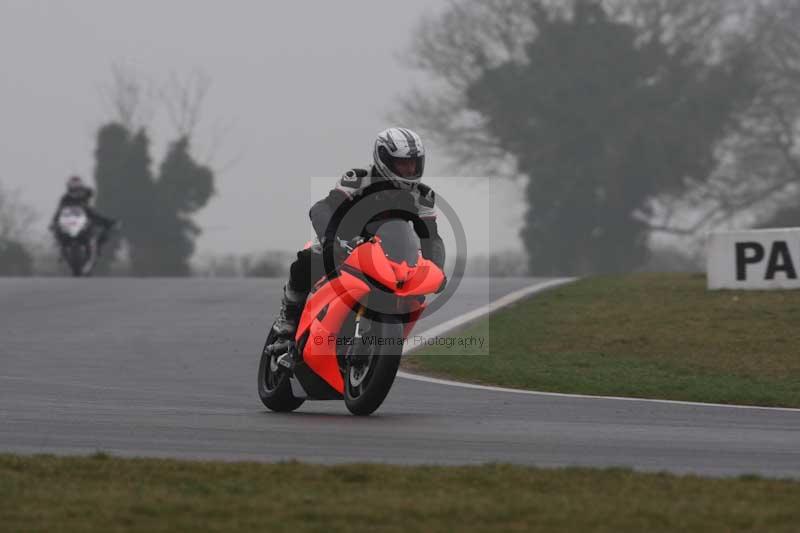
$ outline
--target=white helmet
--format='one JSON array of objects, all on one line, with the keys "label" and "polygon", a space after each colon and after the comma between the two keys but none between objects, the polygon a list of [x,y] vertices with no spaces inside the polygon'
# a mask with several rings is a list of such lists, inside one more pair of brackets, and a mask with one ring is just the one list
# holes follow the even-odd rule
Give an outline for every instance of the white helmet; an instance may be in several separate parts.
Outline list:
[{"label": "white helmet", "polygon": [[380,174],[384,177],[390,179],[407,188],[411,187],[420,180],[423,174],[425,161],[425,151],[420,137],[413,131],[403,128],[390,128],[381,132],[375,141],[374,154],[374,162]]}]

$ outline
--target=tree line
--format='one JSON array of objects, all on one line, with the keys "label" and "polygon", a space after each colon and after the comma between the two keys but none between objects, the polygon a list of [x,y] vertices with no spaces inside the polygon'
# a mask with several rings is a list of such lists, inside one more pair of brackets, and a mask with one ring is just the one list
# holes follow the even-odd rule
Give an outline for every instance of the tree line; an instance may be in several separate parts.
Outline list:
[{"label": "tree line", "polygon": [[[524,179],[526,211],[520,236],[527,252],[529,273],[539,275],[578,275],[634,271],[648,262],[655,237],[691,237],[727,225],[759,227],[800,226],[800,2],[795,0],[455,0],[439,15],[422,21],[413,36],[410,53],[404,54],[411,66],[428,74],[429,84],[408,94],[399,114],[449,152],[457,171]],[[163,159],[154,169],[146,120],[147,92],[123,73],[115,72],[111,101],[115,118],[99,128],[95,158],[98,209],[123,220],[121,237],[109,245],[109,260],[125,250],[134,275],[187,275],[199,229],[192,218],[214,195],[214,171],[192,154],[192,137],[208,82],[199,79],[176,85],[161,98],[176,132]],[[13,232],[3,233],[0,219],[0,259],[0,263],[25,268],[26,259]]]}]

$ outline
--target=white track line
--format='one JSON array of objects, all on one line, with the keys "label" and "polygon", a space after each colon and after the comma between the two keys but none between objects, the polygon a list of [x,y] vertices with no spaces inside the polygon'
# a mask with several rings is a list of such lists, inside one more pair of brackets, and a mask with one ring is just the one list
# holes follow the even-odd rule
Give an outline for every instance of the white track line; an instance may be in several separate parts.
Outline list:
[{"label": "white track line", "polygon": [[[546,392],[481,385],[441,379],[399,371],[396,376],[406,379],[433,384],[494,392],[578,399],[607,400],[633,402],[644,402],[701,407],[713,407],[735,409],[780,411],[800,413],[800,408],[769,407],[761,406],[709,403],[685,401],[628,397],[604,396]],[[465,314],[428,329],[417,335],[427,338],[432,338],[443,335],[526,297],[575,281],[577,278],[560,278],[540,283],[518,290]],[[402,352],[405,355],[422,347],[409,347]]]},{"label": "white track line", "polygon": [[[577,278],[560,278],[542,282],[520,289],[467,313],[444,322],[425,331],[415,335],[427,338],[434,338],[459,328],[470,322],[480,318],[496,311],[526,297],[542,291],[572,282]],[[422,347],[408,345],[403,351],[404,356]]]}]

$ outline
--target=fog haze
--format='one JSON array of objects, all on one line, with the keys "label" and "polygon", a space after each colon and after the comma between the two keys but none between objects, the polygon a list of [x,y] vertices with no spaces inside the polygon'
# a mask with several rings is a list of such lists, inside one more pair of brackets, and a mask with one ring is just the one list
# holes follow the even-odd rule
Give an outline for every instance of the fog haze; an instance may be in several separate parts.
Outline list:
[{"label": "fog haze", "polygon": [[[310,177],[331,176],[331,182],[348,168],[369,162],[374,134],[388,126],[386,115],[414,83],[424,83],[401,63],[417,22],[447,4],[442,1],[407,0],[401,5],[382,1],[202,2],[184,0],[131,2],[88,0],[70,2],[6,1],[0,4],[0,62],[4,67],[0,85],[0,182],[22,192],[22,198],[40,214],[37,233],[42,231],[69,174],[92,175],[95,134],[100,124],[114,117],[102,94],[111,79],[112,65],[122,65],[145,82],[163,82],[173,73],[182,76],[199,69],[212,81],[194,139],[195,155],[217,169],[217,194],[196,219],[205,232],[198,241],[198,253],[240,253],[297,248],[311,231],[306,212],[319,193],[312,191]],[[431,183],[460,213],[475,251],[516,247],[521,203],[516,200],[513,185],[431,179]],[[156,164],[175,132],[161,111],[147,120]],[[427,176],[446,175],[448,166],[442,147],[429,146]],[[485,225],[490,209],[494,230],[476,230]]]}]

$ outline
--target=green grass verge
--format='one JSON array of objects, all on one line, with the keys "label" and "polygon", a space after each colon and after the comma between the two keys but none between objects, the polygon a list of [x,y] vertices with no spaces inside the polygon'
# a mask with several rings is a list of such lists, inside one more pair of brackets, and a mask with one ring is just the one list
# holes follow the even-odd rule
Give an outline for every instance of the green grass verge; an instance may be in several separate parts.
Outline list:
[{"label": "green grass verge", "polygon": [[574,468],[554,470],[498,465],[474,467],[402,467],[378,465],[314,466],[297,463],[273,464],[232,463],[113,458],[103,454],[87,458],[27,457],[0,455],[0,531],[126,532],[197,531],[322,531],[453,531],[466,532],[489,531],[649,531],[796,531],[800,518],[800,483],[756,478],[720,479],[637,473],[623,469],[599,470]]},{"label": "green grass verge", "polygon": [[708,402],[800,407],[800,291],[774,292],[706,291],[703,275],[638,275],[585,279],[513,305],[453,335],[457,338],[487,338],[484,350],[460,346],[427,348],[413,355],[406,363],[407,369],[479,383],[556,392],[643,397]]}]

